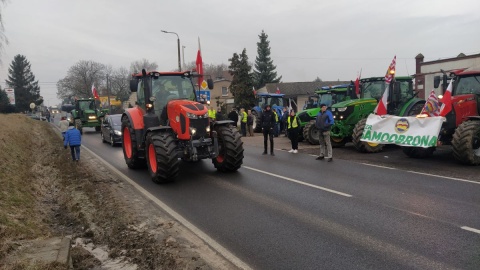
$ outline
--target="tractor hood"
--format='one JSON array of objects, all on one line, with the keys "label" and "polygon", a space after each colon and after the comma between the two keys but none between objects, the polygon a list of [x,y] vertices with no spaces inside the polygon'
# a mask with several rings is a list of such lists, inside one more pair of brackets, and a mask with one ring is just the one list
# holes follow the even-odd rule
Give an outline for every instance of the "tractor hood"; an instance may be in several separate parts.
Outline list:
[{"label": "tractor hood", "polygon": [[180,114],[185,115],[187,114],[192,116],[192,118],[195,114],[198,118],[208,118],[208,109],[204,104],[197,102],[189,100],[173,100],[168,103],[167,110],[169,117],[174,115],[179,116]]},{"label": "tractor hood", "polygon": [[377,103],[377,100],[373,98],[367,98],[363,99],[356,99],[343,101],[332,105],[332,108],[339,108],[353,106],[360,104],[367,103]]}]

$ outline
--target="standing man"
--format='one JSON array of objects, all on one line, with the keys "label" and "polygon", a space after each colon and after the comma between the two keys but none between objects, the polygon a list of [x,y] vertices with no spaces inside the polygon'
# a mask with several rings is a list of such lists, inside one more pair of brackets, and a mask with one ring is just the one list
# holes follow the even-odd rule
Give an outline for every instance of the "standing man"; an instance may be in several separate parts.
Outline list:
[{"label": "standing man", "polygon": [[262,112],[261,119],[262,130],[264,138],[264,150],[263,155],[267,155],[267,138],[269,138],[270,142],[270,153],[273,157],[275,155],[273,151],[274,146],[273,137],[274,130],[273,130],[275,126],[275,116],[271,109],[271,106],[267,104],[265,107],[264,111]]},{"label": "standing man", "polygon": [[243,137],[246,137],[246,133],[247,117],[248,117],[247,113],[246,113],[244,108],[241,108],[240,114],[241,120],[241,132]]},{"label": "standing man", "polygon": [[69,126],[67,132],[65,133],[64,148],[67,149],[67,146],[70,146],[72,158],[72,161],[76,161],[78,162],[80,158],[81,135],[81,134],[79,130],[75,128],[73,123],[69,123]]},{"label": "standing man", "polygon": [[221,109],[221,107],[218,107],[216,112],[215,117],[216,121],[220,121],[223,120],[224,117],[223,116]]},{"label": "standing man", "polygon": [[231,112],[228,115],[228,119],[234,122],[232,125],[236,127],[237,127],[238,123],[238,119],[239,117],[237,112],[235,108],[233,108]]},{"label": "standing man", "polygon": [[211,121],[214,121],[215,120],[216,112],[215,110],[214,110],[212,105],[210,105],[208,112],[209,117]]},{"label": "standing man", "polygon": [[[334,123],[333,115],[327,108],[327,104],[320,104],[321,109],[319,113],[317,114],[316,119],[315,125],[319,132],[320,154],[315,160],[321,160],[326,158],[329,163],[333,160],[332,153],[332,146],[330,138],[330,131],[331,127]],[[326,149],[326,157],[325,154],[325,147]]]},{"label": "standing man", "polygon": [[50,122],[50,119],[51,115],[49,110],[47,109],[45,113],[46,120],[49,122]]},{"label": "standing man", "polygon": [[[292,149],[287,152],[292,153],[298,153],[298,139],[300,127],[299,124],[300,122],[298,118],[295,114],[295,111],[292,109],[287,119],[286,126],[287,131],[288,133],[288,137],[289,137],[291,141]],[[284,113],[287,114],[287,112]]]},{"label": "standing man", "polygon": [[254,117],[251,111],[252,110],[248,110],[247,123],[247,127],[248,135],[252,137],[254,136],[253,127]]},{"label": "standing man", "polygon": [[284,133],[286,137],[288,135],[287,126],[287,119],[289,116],[288,110],[287,107],[283,107],[282,112],[282,116],[280,124],[280,133]]},{"label": "standing man", "polygon": [[58,126],[62,134],[63,140],[65,140],[65,134],[68,129],[69,125],[69,123],[64,115],[63,117],[62,115],[60,122],[59,120]]}]

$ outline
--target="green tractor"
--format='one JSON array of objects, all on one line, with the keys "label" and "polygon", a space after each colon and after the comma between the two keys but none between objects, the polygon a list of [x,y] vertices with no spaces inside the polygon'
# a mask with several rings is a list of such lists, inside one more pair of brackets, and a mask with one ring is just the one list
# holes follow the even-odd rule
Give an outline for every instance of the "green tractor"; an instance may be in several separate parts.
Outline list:
[{"label": "green tractor", "polygon": [[108,113],[108,109],[103,109],[99,108],[99,102],[96,102],[94,99],[91,98],[87,99],[76,99],[74,104],[74,108],[71,112],[71,120],[74,124],[77,129],[83,134],[83,127],[94,127],[96,131],[100,131],[102,121],[104,116]]},{"label": "green tractor", "polygon": [[319,144],[319,136],[318,131],[315,126],[315,119],[320,109],[319,104],[325,104],[329,107],[336,103],[347,100],[355,99],[356,97],[353,90],[355,85],[351,84],[345,84],[343,85],[329,86],[323,87],[315,91],[316,96],[309,96],[309,97],[304,110],[297,113],[298,118],[300,121],[300,134],[299,141],[305,140],[311,144]]},{"label": "green tractor", "polygon": [[[332,127],[330,135],[333,147],[342,147],[348,142],[352,141],[357,151],[370,153],[382,151],[383,145],[364,142],[360,141],[366,122],[368,115],[372,113],[380,100],[386,87],[384,77],[374,77],[360,80],[360,89],[361,95],[359,99],[345,101],[337,103],[332,106],[332,111],[335,122]],[[387,110],[389,115],[404,116],[416,115],[420,113],[426,101],[416,97],[417,93],[413,89],[413,78],[409,76],[402,77],[395,77],[395,79],[389,86],[389,93]]]}]

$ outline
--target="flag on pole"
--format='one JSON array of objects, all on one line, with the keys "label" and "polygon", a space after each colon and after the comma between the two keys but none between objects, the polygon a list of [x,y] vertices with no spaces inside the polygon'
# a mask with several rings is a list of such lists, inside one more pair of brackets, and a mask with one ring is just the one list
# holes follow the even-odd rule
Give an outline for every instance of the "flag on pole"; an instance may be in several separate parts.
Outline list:
[{"label": "flag on pole", "polygon": [[200,40],[198,36],[198,49],[196,61],[196,69],[198,73],[198,74],[202,75],[198,78],[198,83],[199,87],[201,87],[203,80],[203,62],[201,54]]},{"label": "flag on pole", "polygon": [[280,94],[280,90],[278,86],[277,85],[276,94]]},{"label": "flag on pole", "polygon": [[256,95],[256,91],[254,86],[252,87],[253,89],[253,94]]},{"label": "flag on pole", "polygon": [[383,115],[387,114],[387,106],[388,98],[389,86],[394,77],[395,71],[396,57],[395,55],[392,61],[387,70],[387,72],[384,79],[385,79],[385,83],[386,87],[383,94],[382,98],[377,105],[374,111],[377,115]]},{"label": "flag on pole", "polygon": [[99,96],[99,95],[96,88],[95,87],[93,83],[92,86],[92,93],[95,99],[100,99]]},{"label": "flag on pole", "polygon": [[360,84],[359,80],[361,79],[361,71],[363,70],[361,70],[356,79],[355,84],[355,90],[357,97],[360,97]]},{"label": "flag on pole", "polygon": [[441,100],[442,104],[443,103],[440,110],[440,116],[442,116],[444,117],[451,111],[452,107],[452,103],[451,99],[452,93],[452,85],[454,80],[452,79],[449,84],[447,89]]},{"label": "flag on pole", "polygon": [[432,90],[421,112],[421,114],[426,114],[430,117],[439,116],[440,114],[440,108],[438,99],[434,90]]}]

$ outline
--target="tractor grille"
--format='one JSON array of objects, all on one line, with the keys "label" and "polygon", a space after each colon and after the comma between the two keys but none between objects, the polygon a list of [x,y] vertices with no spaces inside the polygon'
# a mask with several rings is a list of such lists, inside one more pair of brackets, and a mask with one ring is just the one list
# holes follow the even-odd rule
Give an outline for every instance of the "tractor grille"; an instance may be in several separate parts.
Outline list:
[{"label": "tractor grille", "polygon": [[194,128],[196,129],[196,133],[194,137],[194,138],[207,137],[207,134],[206,129],[209,124],[209,120],[208,118],[205,118],[201,119],[190,119],[190,127]]}]

